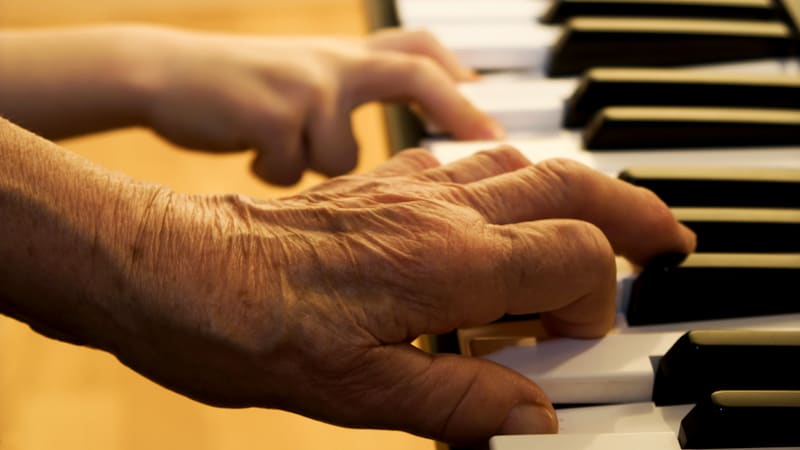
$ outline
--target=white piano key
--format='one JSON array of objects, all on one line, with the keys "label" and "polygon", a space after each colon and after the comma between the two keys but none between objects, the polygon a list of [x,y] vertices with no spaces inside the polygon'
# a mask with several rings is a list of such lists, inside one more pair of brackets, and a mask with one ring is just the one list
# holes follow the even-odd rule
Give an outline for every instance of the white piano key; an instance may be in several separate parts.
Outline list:
[{"label": "white piano key", "polygon": [[[477,107],[502,125],[509,134],[556,132],[562,128],[565,102],[573,93],[578,85],[578,78],[544,78],[536,72],[505,73],[485,75],[478,81],[462,83],[459,87],[462,94]],[[797,61],[768,59],[743,63],[720,64],[670,70],[700,70],[714,72],[761,75],[795,75],[800,74]],[[433,124],[426,123],[426,131],[433,136],[439,132]]]},{"label": "white piano key", "polygon": [[[600,439],[605,433],[590,435],[586,435],[576,440],[566,437],[572,435],[534,435],[504,436],[490,445],[490,450],[623,450],[632,449],[665,450],[682,449],[676,439],[672,437],[675,444],[668,443],[665,438],[644,436],[640,438],[634,436],[644,435],[648,433],[633,433],[627,434],[618,439],[606,441]],[[747,448],[718,448],[713,450],[800,450],[800,447],[749,447]],[[546,436],[565,436],[557,438],[551,438]],[[507,438],[518,438],[508,441],[504,440]]]},{"label": "white piano key", "polygon": [[680,450],[680,446],[674,434],[667,432],[665,433],[637,433],[615,434],[570,434],[536,435],[498,436],[490,439],[490,450],[497,450],[586,450]]},{"label": "white piano key", "polygon": [[[558,435],[532,435],[496,436],[490,439],[490,450],[602,450],[639,449],[656,450],[681,448],[677,438],[680,422],[694,405],[683,405],[664,407],[656,407],[652,402],[617,405],[564,409],[557,410],[560,429]],[[798,450],[798,447],[772,447],[770,448],[752,448],[747,450]],[[743,449],[727,448],[718,450],[745,450]]]},{"label": "white piano key", "polygon": [[774,330],[800,330],[800,314],[779,315],[727,320],[689,322],[656,327],[627,327],[620,316],[621,324],[613,333],[603,338],[591,340],[563,338],[552,339],[504,348],[482,357],[514,370],[535,381],[555,404],[603,404],[645,402],[651,399],[657,362],[687,330],[709,328],[725,329],[740,328]]},{"label": "white piano key", "polygon": [[465,65],[480,70],[531,70],[543,75],[553,45],[559,37],[561,31],[560,27],[526,23],[513,23],[503,24],[491,23],[469,24],[446,24],[440,23],[423,27],[432,33],[446,47],[453,51]]},{"label": "white piano key", "polygon": [[566,338],[547,340],[529,345],[520,345],[503,349],[483,357],[501,365],[511,368],[533,380],[543,389],[552,402],[565,404],[586,403],[590,404],[635,402],[648,400],[653,392],[654,371],[649,355],[664,355],[681,336],[680,332],[667,333],[648,333],[632,335],[613,334],[600,339],[570,339]]},{"label": "white piano key", "polygon": [[[565,98],[571,95],[578,85],[578,78],[536,78],[534,74],[526,72],[501,72],[482,75],[478,81],[462,83],[459,87],[464,94],[477,102],[484,102],[490,105],[493,100],[505,103],[517,104],[521,101],[531,102],[536,100],[536,96],[541,95],[555,96]],[[520,99],[527,96],[531,97]]]},{"label": "white piano key", "polygon": [[[627,448],[628,442],[641,442],[639,435],[658,435],[652,438],[652,444],[639,445],[638,449],[680,448],[677,437],[681,421],[694,405],[681,405],[665,407],[656,407],[652,402],[629,404],[563,409],[557,411],[560,428],[558,436],[577,436],[575,441],[564,439],[564,443],[588,443],[595,442],[599,445],[607,443],[611,446],[595,447],[586,447],[595,450],[616,450],[620,448]],[[561,450],[584,447],[559,446],[560,441],[542,437],[551,435],[520,435],[516,436],[495,436],[490,441],[491,450]],[[798,447],[756,447],[747,450],[798,450]],[[669,440],[674,442],[675,447],[652,447],[649,445],[672,445]],[[738,448],[724,448],[719,450],[745,450]]]},{"label": "white piano key", "polygon": [[[577,87],[578,82],[577,78],[553,79],[545,79],[525,73],[501,73],[485,75],[477,82],[460,83],[459,88],[461,93],[483,111],[503,126],[508,133],[519,133],[530,132],[553,133],[562,128],[562,118],[565,101]],[[429,121],[425,121],[426,132],[431,135],[441,134],[439,129]]]},{"label": "white piano key", "polygon": [[562,338],[542,341],[529,345],[521,345],[505,348],[483,357],[515,370],[535,381],[554,403],[567,404],[586,403],[590,404],[635,402],[648,400],[652,395],[654,376],[650,355],[663,355],[681,337],[682,332],[667,333],[619,334],[591,340]]},{"label": "white piano key", "polygon": [[625,433],[638,432],[659,433],[664,432],[668,433],[677,441],[676,437],[680,427],[680,423],[684,416],[693,408],[693,404],[658,407],[652,402],[640,402],[626,404],[557,409],[557,415],[559,423],[559,432],[563,434],[608,433]]},{"label": "white piano key", "polygon": [[800,147],[768,147],[762,148],[748,147],[732,149],[676,149],[609,151],[591,152],[583,149],[579,132],[563,130],[558,133],[543,134],[523,133],[516,134],[503,141],[457,141],[432,139],[423,141],[422,145],[429,150],[444,164],[466,157],[478,151],[494,148],[502,144],[510,145],[518,149],[532,162],[559,157],[575,160],[614,177],[627,167],[638,165],[660,165],[680,167],[744,167],[767,168],[800,168]]},{"label": "white piano key", "polygon": [[[477,70],[525,70],[544,77],[544,70],[550,58],[551,50],[561,35],[563,27],[556,25],[548,25],[535,22],[500,22],[488,20],[481,22],[435,22],[423,25],[409,25],[403,27],[410,29],[427,29],[446,47],[453,51],[465,65]],[[766,73],[797,73],[798,64],[796,58],[777,58],[751,61],[737,61],[695,66],[700,68],[714,66],[718,70],[738,70],[742,69],[762,71]]]},{"label": "white piano key", "polygon": [[398,19],[403,26],[418,27],[441,23],[489,23],[493,22],[508,23],[525,23],[530,24],[536,21],[549,6],[549,2],[532,0],[404,0],[395,2]]}]

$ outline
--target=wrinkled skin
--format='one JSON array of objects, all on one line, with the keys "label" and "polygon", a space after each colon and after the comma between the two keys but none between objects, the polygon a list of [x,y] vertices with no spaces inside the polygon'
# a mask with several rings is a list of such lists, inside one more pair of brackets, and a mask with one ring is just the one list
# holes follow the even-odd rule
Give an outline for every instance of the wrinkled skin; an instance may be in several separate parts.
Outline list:
[{"label": "wrinkled skin", "polygon": [[265,203],[241,197],[187,197],[161,192],[149,220],[141,224],[131,264],[136,283],[124,294],[138,301],[126,314],[135,337],[116,341],[113,350],[125,363],[162,384],[204,402],[218,405],[278,407],[341,425],[400,429],[450,442],[480,445],[491,434],[557,431],[551,403],[532,381],[490,362],[456,355],[428,355],[409,343],[419,335],[490,322],[503,314],[542,312],[545,325],[555,334],[593,338],[607,333],[614,321],[615,251],[641,263],[662,252],[690,252],[695,237],[674,220],[668,210],[652,193],[599,174],[571,161],[554,160],[531,165],[514,149],[504,148],[442,167],[425,151],[406,151],[369,174],[335,178],[304,194]]}]

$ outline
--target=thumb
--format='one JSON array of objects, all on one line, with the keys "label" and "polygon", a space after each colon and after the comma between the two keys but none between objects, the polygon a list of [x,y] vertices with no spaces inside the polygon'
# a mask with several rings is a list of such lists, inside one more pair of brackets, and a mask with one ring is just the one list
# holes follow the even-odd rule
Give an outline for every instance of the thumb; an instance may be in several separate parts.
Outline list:
[{"label": "thumb", "polygon": [[[491,436],[502,434],[523,434],[554,433],[559,430],[554,409],[542,390],[532,381],[511,370],[486,360],[450,354],[431,355],[410,346],[394,346],[390,355],[384,355],[381,373],[377,377],[388,383],[390,398],[379,396],[385,408],[386,425],[456,445],[485,445]],[[391,423],[400,419],[402,423]]]}]

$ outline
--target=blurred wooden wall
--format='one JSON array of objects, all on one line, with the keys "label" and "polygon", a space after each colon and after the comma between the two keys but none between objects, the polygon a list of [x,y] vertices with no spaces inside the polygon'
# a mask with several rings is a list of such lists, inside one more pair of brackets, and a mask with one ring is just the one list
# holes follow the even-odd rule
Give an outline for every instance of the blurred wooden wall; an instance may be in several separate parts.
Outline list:
[{"label": "blurred wooden wall", "polygon": [[[0,450],[158,450],[165,449],[218,450],[287,449],[409,450],[434,448],[433,442],[398,432],[343,429],[280,411],[251,409],[230,410],[207,407],[165,390],[131,371],[105,353],[48,340],[15,321],[0,316]],[[199,29],[238,33],[362,35],[367,31],[361,0],[0,0],[0,27],[31,27],[123,21],[154,22]],[[61,142],[64,146],[104,166],[141,179],[157,182],[186,193],[219,193],[236,192],[259,197],[278,197],[321,182],[322,176],[307,174],[295,188],[278,188],[264,184],[249,174],[248,167],[252,155],[248,153],[221,156],[196,153],[173,147],[146,130],[130,129]],[[355,128],[362,150],[358,171],[365,171],[386,159],[388,152],[381,113],[377,105],[368,105],[355,112]]]}]

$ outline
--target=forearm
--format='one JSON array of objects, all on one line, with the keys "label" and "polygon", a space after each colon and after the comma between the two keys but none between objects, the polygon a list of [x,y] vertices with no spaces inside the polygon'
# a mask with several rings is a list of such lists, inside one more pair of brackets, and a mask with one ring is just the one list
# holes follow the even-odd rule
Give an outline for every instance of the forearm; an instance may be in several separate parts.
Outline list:
[{"label": "forearm", "polygon": [[51,140],[119,127],[141,124],[145,121],[145,104],[153,88],[152,66],[145,63],[151,56],[146,53],[150,47],[146,43],[154,28],[141,26],[99,26],[78,28],[0,31],[0,115]]},{"label": "forearm", "polygon": [[0,312],[21,319],[45,334],[67,340],[102,347],[113,345],[106,338],[120,331],[111,329],[126,326],[115,322],[127,315],[120,310],[124,297],[130,295],[130,280],[125,276],[136,251],[137,230],[143,229],[140,217],[146,217],[149,210],[156,207],[161,190],[155,186],[135,183],[122,176],[108,172],[0,118],[0,238]]},{"label": "forearm", "polygon": [[248,381],[258,392],[258,398],[211,388],[222,379],[242,378],[241,368],[227,366],[246,357],[255,348],[270,354],[276,351],[284,336],[280,292],[270,282],[274,261],[275,236],[266,228],[254,230],[240,219],[249,217],[256,204],[237,196],[185,196],[158,185],[141,183],[103,169],[0,118],[0,313],[15,317],[48,336],[109,351],[133,369],[174,390],[211,403],[240,406],[275,402],[275,382],[264,377]]}]

